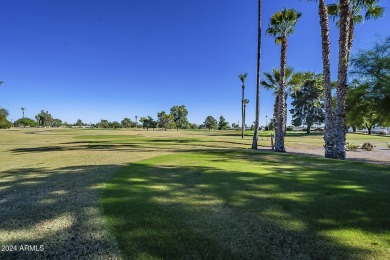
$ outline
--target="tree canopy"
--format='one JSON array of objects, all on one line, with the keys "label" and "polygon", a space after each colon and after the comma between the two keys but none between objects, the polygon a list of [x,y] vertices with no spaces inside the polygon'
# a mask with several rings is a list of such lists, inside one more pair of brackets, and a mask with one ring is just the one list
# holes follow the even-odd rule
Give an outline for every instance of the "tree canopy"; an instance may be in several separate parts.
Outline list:
[{"label": "tree canopy", "polygon": [[209,130],[214,129],[216,129],[218,124],[217,120],[212,116],[207,116],[207,117],[204,122],[205,127],[209,129]]},{"label": "tree canopy", "polygon": [[177,130],[181,128],[186,128],[189,123],[187,118],[188,112],[184,104],[180,106],[173,106],[170,110],[174,123],[176,124]]},{"label": "tree canopy", "polygon": [[378,122],[383,125],[390,125],[390,49],[390,36],[385,39],[374,44],[372,48],[365,50],[360,50],[351,60],[351,68],[350,72],[353,77],[358,80],[361,85],[364,85],[365,92],[361,94],[361,99],[369,101],[373,107],[372,107],[378,114]]},{"label": "tree canopy", "polygon": [[315,124],[319,124],[323,123],[325,117],[324,110],[323,94],[322,77],[321,75],[316,75],[312,72],[308,72],[303,74],[305,80],[299,90],[297,90],[290,95],[293,99],[292,104],[295,107],[289,111],[292,113],[292,123],[294,126],[307,125],[307,132],[310,133],[310,127]]}]

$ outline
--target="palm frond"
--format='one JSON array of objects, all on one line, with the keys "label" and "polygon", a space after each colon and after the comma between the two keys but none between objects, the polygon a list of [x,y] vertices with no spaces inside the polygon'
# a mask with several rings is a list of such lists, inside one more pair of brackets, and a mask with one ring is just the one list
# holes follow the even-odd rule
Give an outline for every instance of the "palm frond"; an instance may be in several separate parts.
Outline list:
[{"label": "palm frond", "polygon": [[249,74],[246,72],[244,73],[238,75],[238,76],[242,83],[244,84],[247,76]]}]

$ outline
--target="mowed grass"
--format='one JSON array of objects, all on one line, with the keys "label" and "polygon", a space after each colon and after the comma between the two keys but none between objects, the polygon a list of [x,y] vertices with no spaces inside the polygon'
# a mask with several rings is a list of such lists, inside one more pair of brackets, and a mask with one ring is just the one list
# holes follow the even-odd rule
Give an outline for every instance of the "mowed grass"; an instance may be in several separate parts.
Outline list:
[{"label": "mowed grass", "polygon": [[[104,219],[109,219],[113,230],[121,222],[146,223],[140,227],[145,227],[155,218],[158,229],[151,227],[150,232],[163,237],[179,230],[184,237],[191,232],[199,243],[188,240],[195,249],[190,250],[184,245],[173,258],[188,258],[216,256],[210,253],[217,247],[222,256],[234,257],[241,253],[249,258],[267,255],[278,257],[294,253],[283,252],[274,256],[292,238],[299,243],[292,247],[304,257],[309,252],[318,251],[290,234],[308,235],[310,240],[323,242],[329,248],[341,246],[336,236],[324,236],[320,234],[324,229],[312,229],[311,214],[301,222],[284,220],[274,223],[271,209],[275,208],[275,214],[286,214],[284,206],[277,203],[274,187],[294,187],[294,179],[291,175],[267,187],[253,181],[251,176],[260,174],[263,181],[271,180],[270,176],[280,176],[274,173],[265,176],[249,169],[267,169],[271,162],[286,163],[286,171],[294,171],[296,178],[325,167],[331,169],[346,162],[328,161],[316,164],[311,168],[306,165],[311,159],[286,154],[282,155],[267,152],[270,148],[269,133],[260,132],[259,147],[266,150],[253,152],[250,148],[252,139],[249,131],[243,140],[239,131],[191,131],[185,130],[151,131],[128,129],[83,129],[15,128],[0,131],[0,245],[15,245],[36,244],[45,246],[45,252],[0,252],[0,258],[82,258],[86,256],[93,258],[115,258],[119,253],[115,240],[121,241],[121,247],[129,247],[124,240],[111,235]],[[124,188],[118,185],[118,195],[102,198],[101,191],[112,192],[105,189],[105,184],[109,183],[108,188],[121,178],[110,180],[114,173],[125,171],[128,167],[165,174],[168,166],[181,180],[165,179],[174,186],[183,187],[181,196],[176,196],[177,191],[172,191],[170,201],[150,204],[156,193],[147,193],[150,184],[159,186],[158,177],[147,174],[143,177],[157,182],[140,183],[124,182]],[[169,254],[172,244],[182,245],[173,238],[156,240],[160,244],[158,253],[146,250],[142,243],[146,238],[141,234],[138,242],[130,246],[131,257],[158,257]],[[376,171],[381,166],[349,162],[350,171],[359,174],[367,173],[373,180],[357,182],[366,187],[371,195],[377,191],[371,187],[374,180],[382,187],[390,177],[377,178]],[[310,148],[321,149],[323,143],[322,135],[306,135],[302,133],[287,133],[286,147]],[[200,180],[209,169],[217,180],[205,181],[205,193],[196,195],[198,205],[189,206],[183,202],[187,196],[192,196],[190,176]],[[348,140],[356,137],[358,144],[369,140],[377,145],[373,154],[389,155],[390,150],[385,144],[390,142],[390,136],[347,135]],[[383,259],[383,239],[371,239],[362,252],[354,249],[362,247],[354,245],[344,255],[349,256],[353,250],[359,257],[374,255]],[[109,213],[105,218],[99,198],[103,201],[108,198],[111,202],[116,200],[128,217],[124,220]],[[373,220],[369,204],[367,218],[354,218],[356,223],[377,223],[384,230],[381,234],[373,229],[361,228],[365,232],[372,232],[374,237],[388,233],[389,225]],[[128,204],[122,204],[124,197],[133,197],[146,212],[141,216],[135,211],[129,213]],[[266,213],[254,213],[246,206],[245,197],[238,197],[246,193],[248,203],[268,205],[269,217],[265,217]],[[306,222],[311,231],[293,231]],[[159,214],[152,214],[148,205],[157,205],[155,213],[163,213],[164,218],[160,219]],[[145,185],[139,188],[139,194],[129,193],[127,188]],[[137,236],[132,227],[122,229],[127,235]],[[343,184],[343,169],[334,180]],[[376,202],[386,203],[386,198],[375,201],[371,205],[385,208]],[[161,160],[170,164],[160,167],[157,157],[165,156]],[[330,195],[314,191],[311,198]],[[235,205],[231,206],[225,202],[236,196]],[[231,182],[225,180],[238,175],[242,176]],[[249,243],[248,236],[261,244]],[[298,214],[291,212],[284,216],[290,215],[298,219]],[[197,157],[211,160],[206,162],[197,161]],[[192,218],[192,211],[203,210]],[[337,223],[333,232],[341,230]],[[226,183],[235,183],[236,189]],[[231,161],[240,169],[235,170]],[[222,200],[214,204],[214,198]],[[124,255],[128,257],[129,253],[124,249]],[[143,176],[142,172],[130,171]],[[210,235],[209,241],[201,242]],[[222,187],[231,191],[222,192]],[[171,159],[179,160],[183,157],[183,163]],[[150,162],[142,160],[153,158]],[[360,152],[364,156],[369,152]],[[174,228],[180,224],[183,228]],[[237,204],[242,199],[242,206]]]},{"label": "mowed grass", "polygon": [[390,251],[390,175],[388,166],[349,162],[332,161],[316,158],[253,151],[216,150],[172,154],[144,160],[121,168],[106,185],[101,201],[107,220],[113,231],[124,258],[129,259],[344,259],[388,259]]}]

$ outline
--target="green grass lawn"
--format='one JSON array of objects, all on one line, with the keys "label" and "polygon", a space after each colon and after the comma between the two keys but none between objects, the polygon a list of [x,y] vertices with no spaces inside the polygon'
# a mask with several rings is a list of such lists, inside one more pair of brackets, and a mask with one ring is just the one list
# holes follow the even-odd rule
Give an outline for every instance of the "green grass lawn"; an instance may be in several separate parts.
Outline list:
[{"label": "green grass lawn", "polygon": [[[0,259],[67,258],[115,259],[122,253],[125,259],[142,258],[208,258],[231,259],[342,258],[381,259],[388,258],[390,245],[389,200],[389,165],[366,164],[349,161],[345,162],[266,152],[270,149],[269,132],[260,132],[259,145],[262,151],[250,150],[252,139],[250,131],[242,140],[239,131],[192,131],[185,130],[151,131],[128,129],[84,129],[15,128],[0,131],[0,245],[45,245],[45,252],[0,252]],[[307,134],[297,132],[286,135],[286,149],[301,148],[321,151],[323,143],[322,134]],[[377,146],[373,153],[359,152],[363,161],[366,155],[389,155],[390,136],[347,134],[347,142],[360,144],[368,141]]]},{"label": "green grass lawn", "polygon": [[191,152],[161,156],[131,164],[117,172],[106,186],[101,200],[106,218],[116,237],[122,253],[126,259],[205,259],[302,259],[388,259],[390,251],[390,182],[388,166],[349,162],[331,161],[317,158],[249,151],[218,151]]}]

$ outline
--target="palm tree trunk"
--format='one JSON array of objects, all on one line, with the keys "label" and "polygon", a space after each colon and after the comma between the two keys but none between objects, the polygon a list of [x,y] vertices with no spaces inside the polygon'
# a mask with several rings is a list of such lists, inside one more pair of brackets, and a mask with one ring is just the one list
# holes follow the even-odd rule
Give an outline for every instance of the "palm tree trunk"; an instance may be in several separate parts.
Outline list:
[{"label": "palm tree trunk", "polygon": [[284,127],[283,125],[284,132],[284,136],[286,136],[287,122],[287,110],[288,112],[287,107],[287,98],[288,96],[286,92],[285,95],[285,108],[284,119],[285,117],[284,122]]},{"label": "palm tree trunk", "polygon": [[335,115],[335,157],[341,160],[345,160],[346,156],[345,147],[346,138],[345,115],[345,106],[347,86],[348,57],[348,46],[349,32],[350,4],[350,0],[340,0],[340,26],[339,47],[338,74],[337,93],[337,97]]},{"label": "palm tree trunk", "polygon": [[287,44],[287,38],[285,34],[282,39],[281,54],[281,61],[280,65],[281,67],[280,71],[281,81],[280,87],[278,95],[279,95],[279,99],[278,114],[277,113],[278,120],[278,124],[277,122],[278,127],[276,135],[276,138],[275,151],[280,152],[285,152],[284,141],[284,135],[285,131],[284,127],[285,123],[285,113],[286,109],[285,104],[285,75],[287,60],[286,62]]},{"label": "palm tree trunk", "polygon": [[273,124],[274,126],[274,130],[275,136],[277,135],[278,123],[278,115],[279,99],[279,95],[276,95],[275,99],[274,110],[274,115],[273,113],[274,120]]},{"label": "palm tree trunk", "polygon": [[246,106],[244,103],[244,108],[243,112],[244,110],[243,114],[244,116],[243,115],[244,121],[244,125],[245,127],[246,115]]},{"label": "palm tree trunk", "polygon": [[245,87],[243,83],[242,88],[242,101],[241,99],[242,107],[241,105],[242,113],[242,138],[244,138],[245,125],[244,118],[244,89]]},{"label": "palm tree trunk", "polygon": [[319,0],[319,11],[321,29],[322,47],[323,73],[324,96],[325,122],[324,132],[325,150],[325,158],[335,158],[334,149],[335,144],[334,137],[334,118],[333,113],[332,102],[330,66],[330,48],[329,29],[329,25],[327,7],[324,0]]},{"label": "palm tree trunk", "polygon": [[257,75],[256,96],[256,111],[255,126],[253,138],[252,143],[252,149],[257,149],[258,137],[259,122],[260,114],[260,76],[261,56],[261,20],[262,0],[258,0],[258,36],[257,57]]}]

